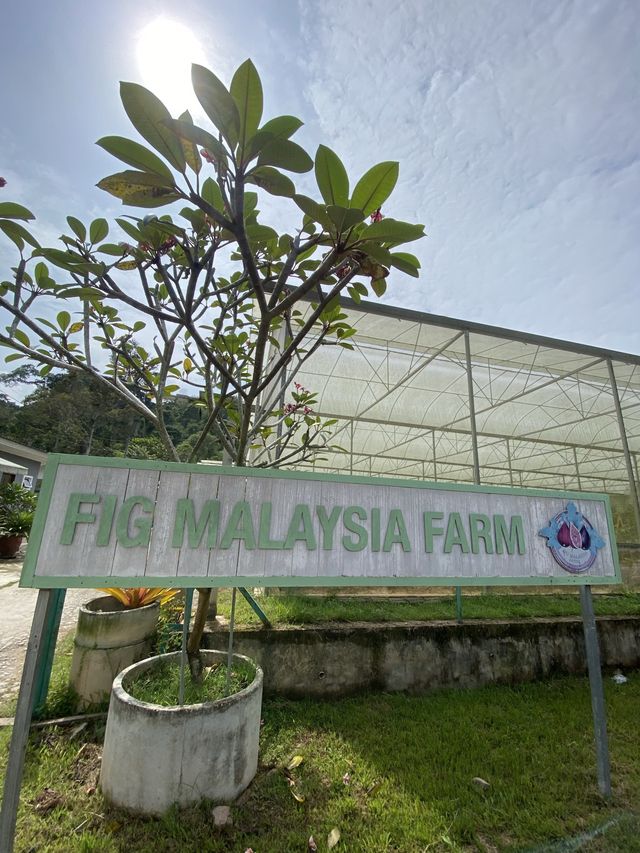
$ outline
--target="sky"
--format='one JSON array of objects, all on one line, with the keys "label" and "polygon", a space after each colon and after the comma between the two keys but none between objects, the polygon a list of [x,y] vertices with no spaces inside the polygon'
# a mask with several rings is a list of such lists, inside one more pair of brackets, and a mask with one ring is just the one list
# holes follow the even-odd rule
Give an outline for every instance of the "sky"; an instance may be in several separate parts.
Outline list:
[{"label": "sky", "polygon": [[[640,286],[640,2],[629,0],[307,0],[206,1],[110,0],[106,3],[22,0],[3,9],[0,60],[0,175],[8,181],[0,200],[21,202],[37,214],[40,240],[53,246],[68,213],[83,219],[134,213],[94,186],[104,176],[120,169],[117,162],[93,143],[103,135],[136,136],[119,101],[118,80],[142,82],[164,99],[175,114],[194,105],[193,94],[177,85],[169,53],[202,62],[229,84],[234,69],[249,56],[257,66],[265,89],[265,118],[282,113],[298,115],[306,124],[295,138],[313,154],[320,142],[336,150],[354,183],[374,162],[398,159],[401,179],[383,214],[424,224],[428,237],[411,245],[423,265],[418,281],[393,271],[385,303],[636,353],[640,352]],[[297,208],[278,204],[270,210],[263,204],[263,219],[291,231],[298,222]],[[13,252],[0,242],[0,275],[15,261]],[[313,183],[307,177],[296,183],[303,192],[313,193]],[[172,33],[169,46],[161,34]]]}]

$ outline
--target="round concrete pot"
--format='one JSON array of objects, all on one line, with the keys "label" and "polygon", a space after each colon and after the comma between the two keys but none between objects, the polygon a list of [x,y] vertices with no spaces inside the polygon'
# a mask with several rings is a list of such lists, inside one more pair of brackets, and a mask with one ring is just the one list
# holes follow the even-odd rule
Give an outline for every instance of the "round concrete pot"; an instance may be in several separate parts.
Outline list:
[{"label": "round concrete pot", "polygon": [[78,696],[81,709],[105,701],[109,698],[113,681],[116,675],[130,665],[149,656],[157,628],[159,604],[155,602],[138,608],[127,608],[110,596],[104,596],[92,600],[80,607],[70,677],[71,683]]},{"label": "round concrete pot", "polygon": [[[168,707],[142,702],[132,697],[126,688],[133,678],[164,660],[179,659],[180,651],[145,660],[128,668],[115,679],[112,690],[103,751],[100,783],[104,796],[115,805],[150,815],[162,815],[173,805],[186,806],[206,799],[223,803],[232,802],[249,784],[257,771],[263,680],[263,670],[248,658],[234,654],[234,661],[248,662],[256,668],[255,678],[249,686],[234,695],[213,702]],[[224,652],[203,650],[201,654],[205,665],[227,658]]]}]

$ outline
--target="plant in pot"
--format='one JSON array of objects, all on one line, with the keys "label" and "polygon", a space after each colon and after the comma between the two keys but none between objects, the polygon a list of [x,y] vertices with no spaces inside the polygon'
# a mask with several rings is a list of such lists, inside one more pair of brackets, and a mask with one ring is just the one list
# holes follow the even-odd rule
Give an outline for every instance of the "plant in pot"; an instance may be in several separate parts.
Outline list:
[{"label": "plant in pot", "polygon": [[147,657],[152,653],[157,629],[160,605],[174,598],[180,592],[174,589],[154,588],[130,588],[124,589],[107,588],[100,590],[108,595],[94,598],[80,607],[75,637],[70,677],[70,682],[77,697],[80,709],[104,703],[109,697],[113,682],[117,674],[130,665]]},{"label": "plant in pot", "polygon": [[31,491],[16,483],[1,483],[0,488],[0,558],[14,558],[17,554],[25,537],[30,533],[37,501],[36,497]]},{"label": "plant in pot", "polygon": [[[276,468],[307,464],[325,450],[340,450],[330,444],[333,420],[316,413],[316,395],[294,380],[307,360],[323,346],[353,349],[354,328],[340,300],[347,293],[357,305],[369,292],[382,297],[391,269],[418,276],[418,258],[398,247],[424,236],[424,227],[381,215],[381,209],[397,185],[398,162],[377,163],[352,186],[338,154],[320,144],[313,158],[291,138],[303,122],[284,114],[262,123],[263,85],[249,59],[236,70],[228,88],[210,70],[193,65],[192,85],[210,127],[196,126],[187,111],[175,119],[159,99],[139,84],[121,83],[121,96],[126,113],[146,145],[123,137],[106,136],[97,143],[128,166],[97,185],[129,206],[155,209],[170,205],[171,214],[119,217],[117,236],[108,240],[110,224],[102,217],[86,225],[71,215],[60,248],[43,248],[20,221],[34,216],[19,204],[0,205],[0,227],[21,252],[12,281],[3,283],[0,305],[13,319],[6,333],[0,329],[0,342],[14,351],[11,357],[39,362],[42,372],[61,370],[86,374],[111,389],[152,424],[170,460],[181,461],[166,418],[168,402],[179,392],[191,393],[203,410],[199,433],[190,446],[189,462],[202,460],[208,436],[216,437],[230,465]],[[262,675],[260,668],[228,652],[240,675],[229,665],[223,678],[219,665],[222,653],[201,650],[211,591],[199,588],[195,619],[177,670],[165,656],[132,665],[116,678],[112,691],[101,778],[104,793],[118,804],[153,813],[206,797],[229,801],[249,783],[257,767]],[[261,221],[259,201],[281,221],[285,205],[296,215],[295,227],[282,233]],[[32,303],[52,297],[66,307],[45,322],[37,319]],[[298,193],[290,175],[314,170],[316,198]],[[188,657],[190,685],[180,706],[177,693]],[[165,669],[176,682],[161,702]],[[156,690],[136,694],[142,681],[157,678]]]}]

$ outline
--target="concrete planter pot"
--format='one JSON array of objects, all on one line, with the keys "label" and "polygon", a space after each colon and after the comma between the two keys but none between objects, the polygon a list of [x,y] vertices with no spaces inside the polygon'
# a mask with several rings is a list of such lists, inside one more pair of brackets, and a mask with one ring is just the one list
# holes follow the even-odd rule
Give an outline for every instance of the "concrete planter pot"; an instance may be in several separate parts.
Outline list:
[{"label": "concrete planter pot", "polygon": [[70,680],[73,687],[78,695],[81,708],[106,701],[110,694],[113,681],[117,674],[132,664],[149,656],[157,628],[159,604],[155,602],[138,608],[126,608],[110,595],[92,599],[80,608],[74,646]]},{"label": "concrete planter pot", "polygon": [[[240,692],[216,701],[191,705],[166,707],[139,701],[127,693],[127,685],[137,676],[164,660],[179,659],[180,653],[174,652],[145,660],[128,668],[115,679],[112,690],[103,751],[100,784],[104,795],[114,805],[150,815],[162,815],[173,805],[187,806],[205,799],[225,803],[231,802],[249,785],[257,770],[263,682],[263,670],[248,658],[234,654],[234,660],[248,662],[257,668],[253,682]],[[209,665],[218,660],[226,660],[226,652],[202,651],[203,663]]]}]

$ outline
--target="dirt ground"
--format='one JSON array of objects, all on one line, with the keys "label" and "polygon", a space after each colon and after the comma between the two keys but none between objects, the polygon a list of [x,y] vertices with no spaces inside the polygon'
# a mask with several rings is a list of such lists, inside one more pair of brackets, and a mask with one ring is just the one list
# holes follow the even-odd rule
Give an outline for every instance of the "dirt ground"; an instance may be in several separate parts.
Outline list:
[{"label": "dirt ground", "polygon": [[[17,692],[19,685],[38,590],[22,589],[18,586],[22,567],[22,558],[0,561],[0,699],[5,699]],[[93,590],[68,590],[61,622],[60,637],[70,631],[76,625],[78,606],[93,597]]]}]

